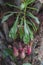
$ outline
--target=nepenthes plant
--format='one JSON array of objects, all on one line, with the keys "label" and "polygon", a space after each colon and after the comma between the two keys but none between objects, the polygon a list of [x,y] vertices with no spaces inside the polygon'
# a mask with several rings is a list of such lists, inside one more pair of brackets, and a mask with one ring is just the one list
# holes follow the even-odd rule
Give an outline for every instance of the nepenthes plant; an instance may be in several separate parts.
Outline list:
[{"label": "nepenthes plant", "polygon": [[[32,39],[33,41],[34,36],[34,32],[38,31],[37,30],[40,23],[37,17],[32,14],[33,9],[34,10],[38,10],[37,9],[32,7],[32,4],[36,1],[34,0],[23,0],[20,5],[20,6],[13,5],[9,3],[6,3],[6,5],[9,5],[7,6],[17,8],[18,11],[15,11],[7,12],[6,15],[3,16],[2,21],[2,22],[6,22],[6,19],[7,21],[9,17],[13,15],[16,15],[16,21],[15,19],[14,23],[9,32],[9,37],[13,39],[14,39],[18,38],[18,34],[20,38],[24,43],[24,44],[28,44]],[[38,25],[38,26],[36,25],[37,23]]]},{"label": "nepenthes plant", "polygon": [[[1,23],[3,23],[3,29],[4,29],[5,33],[4,33],[6,35],[6,38],[7,38],[7,44],[8,42],[10,43],[10,42],[13,43],[11,41],[9,42],[8,40],[9,40],[9,38],[11,38],[10,40],[13,39],[14,41],[16,40],[17,41],[18,37],[20,41],[22,41],[25,46],[25,47],[22,47],[22,44],[21,43],[19,43],[19,48],[16,48],[14,45],[13,49],[12,48],[7,48],[7,49],[5,49],[5,51],[3,51],[3,54],[4,56],[10,56],[11,57],[11,60],[13,58],[14,61],[15,61],[15,57],[17,58],[18,57],[20,56],[21,59],[24,59],[26,56],[31,54],[31,46],[29,46],[30,45],[30,41],[33,41],[34,40],[34,35],[36,32],[38,30],[39,24],[40,24],[39,19],[32,13],[34,10],[38,10],[36,8],[32,7],[35,1],[35,0],[23,0],[20,4],[19,6],[13,5],[14,4],[6,3],[6,4],[4,4],[4,6],[7,6],[15,9],[13,11],[9,11],[4,14],[2,18],[2,20]],[[10,18],[11,16],[14,16],[14,22],[13,22],[13,25],[9,29],[8,33],[7,33],[6,29],[8,30],[8,27],[6,28],[7,25],[6,23],[8,19]],[[26,65],[30,65],[27,62]],[[6,33],[8,34],[6,35]],[[7,36],[7,35],[9,35]],[[11,21],[11,20],[10,20]],[[6,29],[5,28],[6,28]],[[8,38],[9,37],[9,38]],[[18,45],[18,44],[17,44]],[[24,65],[25,65],[25,64]]]}]

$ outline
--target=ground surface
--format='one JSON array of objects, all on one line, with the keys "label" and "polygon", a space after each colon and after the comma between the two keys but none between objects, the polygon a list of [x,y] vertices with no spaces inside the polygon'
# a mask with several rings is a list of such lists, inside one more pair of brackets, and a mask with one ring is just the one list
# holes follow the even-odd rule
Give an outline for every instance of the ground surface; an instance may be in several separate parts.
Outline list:
[{"label": "ground surface", "polygon": [[36,56],[34,56],[33,63],[33,65],[37,65],[35,64],[39,65],[43,65],[43,13],[39,15],[38,15],[41,23],[40,28],[36,37],[35,38],[34,43],[37,44],[33,46],[36,46],[34,50],[34,51],[36,54]]}]

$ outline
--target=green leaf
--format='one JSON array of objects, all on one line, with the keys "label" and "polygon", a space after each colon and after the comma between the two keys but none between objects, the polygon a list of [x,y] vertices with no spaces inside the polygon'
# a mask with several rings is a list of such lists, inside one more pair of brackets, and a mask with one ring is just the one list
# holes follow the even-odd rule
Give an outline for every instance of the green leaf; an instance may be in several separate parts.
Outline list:
[{"label": "green leaf", "polygon": [[34,2],[36,1],[34,0],[28,0],[28,5],[29,5]]},{"label": "green leaf", "polygon": [[33,37],[33,33],[30,27],[27,25],[29,30],[29,34],[30,40],[33,40],[34,36]]},{"label": "green leaf", "polygon": [[32,7],[26,7],[31,10],[36,10],[37,11],[39,9]]},{"label": "green leaf", "polygon": [[15,39],[17,34],[15,33],[17,33],[17,29],[18,21],[18,17],[17,15],[16,22],[15,20],[14,24],[9,33],[9,37],[13,39]]},{"label": "green leaf", "polygon": [[2,19],[2,23],[8,20],[8,18],[14,14],[14,12],[9,13],[11,14],[5,15],[4,15]]},{"label": "green leaf", "polygon": [[25,33],[23,39],[24,43],[26,44],[30,41],[29,38],[30,40],[29,35],[29,31],[28,27],[26,23],[26,20],[24,20],[24,31]]},{"label": "green leaf", "polygon": [[[34,0],[26,0],[22,3],[21,4],[20,9],[23,10],[26,8],[27,8],[27,6],[36,1]],[[33,8],[29,8],[32,9],[33,9]],[[34,8],[34,9],[35,9],[36,8]]]},{"label": "green leaf", "polygon": [[29,35],[29,31],[26,23],[26,20],[24,20],[24,29],[25,33]]},{"label": "green leaf", "polygon": [[31,22],[27,20],[27,24],[32,27],[32,28],[36,33],[37,29],[37,28],[34,22],[31,20]]},{"label": "green leaf", "polygon": [[36,32],[38,28],[37,27],[33,21],[31,21],[32,25],[34,31]]},{"label": "green leaf", "polygon": [[29,13],[28,15],[27,13],[28,16],[34,19],[37,24],[41,24],[40,23],[39,19],[30,12]]},{"label": "green leaf", "polygon": [[23,63],[23,65],[31,65],[33,64],[27,63]]},{"label": "green leaf", "polygon": [[20,9],[18,6],[8,3],[3,4],[6,5],[7,5],[7,6],[15,8]]},{"label": "green leaf", "polygon": [[24,35],[24,32],[22,27],[19,28],[20,39],[22,39]]},{"label": "green leaf", "polygon": [[30,40],[29,35],[25,34],[23,38],[24,43],[27,44],[28,44]]},{"label": "green leaf", "polygon": [[33,33],[29,26],[26,24],[26,19],[24,22],[24,31],[25,33],[23,39],[24,43],[26,44],[30,42],[30,40],[33,40],[34,36],[33,37]]},{"label": "green leaf", "polygon": [[33,40],[34,36],[33,37],[33,32],[31,30],[30,35],[30,40]]},{"label": "green leaf", "polygon": [[[23,28],[25,28],[25,32],[29,31],[28,32],[27,34],[26,32],[23,40],[28,43],[31,39],[32,41],[34,37],[33,34],[33,33],[30,27],[28,27],[30,26],[25,23],[25,27]],[[27,29],[27,30],[26,31],[26,29]]]},{"label": "green leaf", "polygon": [[30,40],[28,41],[33,40],[34,36],[33,37],[33,33],[30,27],[27,25],[28,26],[29,34],[29,38]]},{"label": "green leaf", "polygon": [[34,2],[36,1],[34,0],[26,0],[25,2],[26,4],[26,8],[29,4],[30,5]]},{"label": "green leaf", "polygon": [[23,18],[21,18],[21,20],[19,30],[20,39],[22,39],[24,35],[23,23]]}]

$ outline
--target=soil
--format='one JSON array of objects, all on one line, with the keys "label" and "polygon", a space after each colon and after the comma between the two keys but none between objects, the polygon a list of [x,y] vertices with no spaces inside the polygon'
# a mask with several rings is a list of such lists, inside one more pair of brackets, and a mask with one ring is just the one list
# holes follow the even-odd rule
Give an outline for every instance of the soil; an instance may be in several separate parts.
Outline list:
[{"label": "soil", "polygon": [[41,23],[40,28],[38,31],[38,32],[34,40],[34,45],[33,50],[34,48],[33,58],[34,56],[32,64],[34,65],[38,64],[36,65],[43,65],[43,13],[40,13],[38,16],[40,20]]}]

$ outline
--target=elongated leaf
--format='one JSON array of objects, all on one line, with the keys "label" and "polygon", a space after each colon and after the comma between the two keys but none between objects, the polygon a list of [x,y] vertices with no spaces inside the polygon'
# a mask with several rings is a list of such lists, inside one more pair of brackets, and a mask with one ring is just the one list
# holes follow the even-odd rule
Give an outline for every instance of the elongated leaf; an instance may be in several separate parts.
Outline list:
[{"label": "elongated leaf", "polygon": [[23,24],[23,18],[21,18],[19,30],[20,39],[22,40],[24,35],[24,31]]},{"label": "elongated leaf", "polygon": [[19,30],[20,39],[22,39],[24,35],[24,31],[23,24],[23,18],[21,18],[21,20]]},{"label": "elongated leaf", "polygon": [[32,4],[32,3],[36,1],[34,0],[26,0],[26,4],[27,6]]},{"label": "elongated leaf", "polygon": [[27,24],[30,25],[35,32],[37,31],[37,28],[34,22],[31,20],[31,22],[27,20]]},{"label": "elongated leaf", "polygon": [[3,16],[2,21],[2,23],[6,21],[7,20],[9,20],[7,19],[15,13],[13,12],[10,13],[10,14]]},{"label": "elongated leaf", "polygon": [[[23,10],[26,8],[27,8],[27,6],[36,1],[34,0],[26,0],[21,4],[20,9]],[[28,8],[31,9],[36,9],[34,8]]]},{"label": "elongated leaf", "polygon": [[33,38],[33,33],[29,26],[25,23],[27,22],[24,22],[25,26],[24,27],[25,34],[23,38],[23,40],[25,44],[29,43],[30,40],[33,40],[34,36]]},{"label": "elongated leaf", "polygon": [[19,9],[21,9],[17,6],[13,5],[9,3],[5,3],[7,4],[3,4],[9,6],[9,7],[13,7]]},{"label": "elongated leaf", "polygon": [[23,63],[23,65],[32,65],[29,63]]},{"label": "elongated leaf", "polygon": [[14,38],[12,39],[16,38],[17,29],[18,21],[18,17],[17,17],[15,22],[14,23],[14,24],[9,33],[9,37]]},{"label": "elongated leaf", "polygon": [[26,44],[30,41],[29,38],[29,30],[26,23],[26,20],[24,20],[24,31],[25,33],[23,39],[24,43]]},{"label": "elongated leaf", "polygon": [[29,9],[38,11],[37,10],[39,9],[32,7],[27,7]]},{"label": "elongated leaf", "polygon": [[41,24],[40,23],[39,19],[30,12],[29,13],[28,15],[27,13],[28,16],[34,19],[37,24]]},{"label": "elongated leaf", "polygon": [[34,36],[33,37],[33,32],[31,30],[30,35],[30,40],[33,40]]},{"label": "elongated leaf", "polygon": [[30,40],[34,40],[32,39],[34,38],[32,30],[30,28],[26,23],[26,21],[24,21],[24,30],[25,34],[24,35],[23,40],[25,44],[28,44]]},{"label": "elongated leaf", "polygon": [[32,25],[34,31],[36,32],[38,28],[33,21],[31,21]]},{"label": "elongated leaf", "polygon": [[29,31],[27,27],[26,20],[24,20],[24,28],[25,34],[28,34],[29,36]]},{"label": "elongated leaf", "polygon": [[29,36],[30,40],[28,41],[33,40],[34,36],[33,37],[33,33],[30,27],[27,25],[29,32]]},{"label": "elongated leaf", "polygon": [[24,43],[27,44],[28,44],[30,40],[29,35],[25,34],[23,38]]},{"label": "elongated leaf", "polygon": [[21,27],[19,29],[20,39],[22,39],[24,35],[24,31],[22,25],[23,27],[23,20],[22,18],[20,25]]},{"label": "elongated leaf", "polygon": [[34,0],[28,0],[29,3],[27,4],[29,5],[34,2],[36,1]]},{"label": "elongated leaf", "polygon": [[20,39],[22,39],[24,35],[24,32],[22,27],[19,28]]}]

